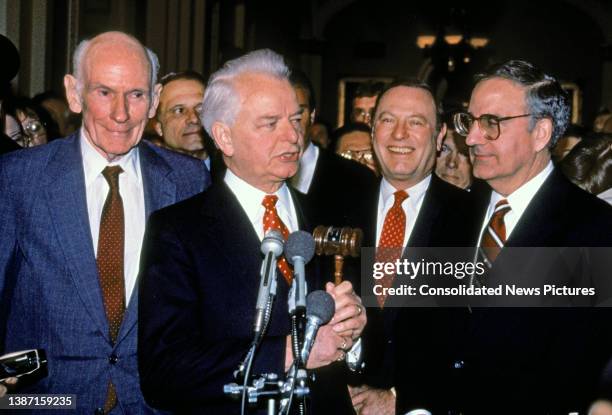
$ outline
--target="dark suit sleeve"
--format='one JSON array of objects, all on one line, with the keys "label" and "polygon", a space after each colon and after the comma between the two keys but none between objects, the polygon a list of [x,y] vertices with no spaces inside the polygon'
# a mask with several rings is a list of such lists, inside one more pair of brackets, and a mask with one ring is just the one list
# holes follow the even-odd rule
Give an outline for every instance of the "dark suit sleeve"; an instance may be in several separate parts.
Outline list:
[{"label": "dark suit sleeve", "polygon": [[177,229],[164,220],[163,210],[152,215],[146,231],[141,267],[139,301],[139,369],[143,394],[147,402],[153,407],[170,410],[199,406],[201,402],[218,400],[222,394],[218,386],[224,382],[224,377],[236,368],[235,359],[226,357],[241,355],[247,347],[240,342],[207,342],[202,331],[201,314],[198,308],[198,290],[193,261],[193,252],[186,248]]}]

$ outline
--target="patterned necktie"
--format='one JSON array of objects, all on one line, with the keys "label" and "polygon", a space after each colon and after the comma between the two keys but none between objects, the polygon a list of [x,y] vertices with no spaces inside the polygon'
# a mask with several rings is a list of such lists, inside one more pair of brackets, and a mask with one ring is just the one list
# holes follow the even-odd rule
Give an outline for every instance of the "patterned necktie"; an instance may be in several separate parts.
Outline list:
[{"label": "patterned necktie", "polygon": [[512,209],[506,199],[501,199],[496,205],[492,216],[484,232],[479,245],[480,247],[479,252],[483,260],[487,266],[491,267],[491,266],[499,254],[506,241],[506,229],[504,221],[504,216]]},{"label": "patterned necktie", "polygon": [[[288,227],[283,223],[278,214],[275,206],[278,200],[277,195],[266,195],[263,200],[262,203],[265,209],[263,220],[264,234],[271,229],[274,229],[280,231],[285,241],[286,241],[289,235]],[[278,260],[278,267],[288,284],[291,285],[293,273],[283,254]]]},{"label": "patterned necktie", "polygon": [[[394,192],[394,203],[387,213],[385,217],[379,242],[376,253],[376,262],[394,262],[402,256],[406,225],[406,215],[401,205],[403,201],[408,198],[408,194],[403,190]],[[384,288],[388,288],[392,286],[395,273],[385,274],[379,281]],[[377,299],[379,306],[383,309],[386,298],[386,295],[378,295]]]},{"label": "patterned necktie", "polygon": [[[96,259],[106,316],[108,321],[111,340],[115,344],[123,317],[125,309],[124,278],[124,218],[123,203],[119,191],[119,174],[123,172],[121,166],[107,166],[102,173],[109,186],[109,191],[103,207],[100,224],[97,255]],[[108,413],[116,406],[117,398],[115,386],[109,381],[106,399],[103,412]]]}]

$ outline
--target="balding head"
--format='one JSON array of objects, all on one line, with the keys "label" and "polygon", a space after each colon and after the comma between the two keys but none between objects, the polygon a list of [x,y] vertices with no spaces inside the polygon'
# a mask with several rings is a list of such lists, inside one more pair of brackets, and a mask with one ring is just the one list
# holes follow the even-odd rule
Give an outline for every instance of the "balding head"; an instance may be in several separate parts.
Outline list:
[{"label": "balding head", "polygon": [[103,33],[91,39],[87,39],[80,42],[75,50],[73,58],[73,75],[77,81],[77,86],[80,91],[84,82],[85,77],[91,68],[92,62],[96,61],[96,55],[112,52],[118,56],[127,56],[132,58],[136,57],[142,60],[142,64],[147,67],[149,74],[150,86],[149,90],[153,91],[154,87],[157,82],[157,76],[159,68],[159,62],[157,57],[154,52],[144,46],[134,37],[122,32],[113,31]]}]

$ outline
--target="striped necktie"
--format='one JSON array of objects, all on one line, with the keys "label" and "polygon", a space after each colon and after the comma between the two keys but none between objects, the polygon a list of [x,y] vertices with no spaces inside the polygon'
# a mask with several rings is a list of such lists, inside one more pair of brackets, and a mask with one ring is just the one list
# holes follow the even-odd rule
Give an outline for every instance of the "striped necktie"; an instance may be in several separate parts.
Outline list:
[{"label": "striped necktie", "polygon": [[506,199],[501,199],[495,206],[494,212],[488,224],[483,233],[479,246],[479,253],[485,263],[490,268],[506,242],[506,229],[504,221],[504,216],[512,209]]}]

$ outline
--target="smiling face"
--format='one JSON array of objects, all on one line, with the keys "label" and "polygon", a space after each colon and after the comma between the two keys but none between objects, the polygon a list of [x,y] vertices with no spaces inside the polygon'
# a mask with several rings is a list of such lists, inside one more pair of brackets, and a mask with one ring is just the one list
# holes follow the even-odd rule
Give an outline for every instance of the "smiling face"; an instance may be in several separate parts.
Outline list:
[{"label": "smiling face", "polygon": [[[477,122],[472,126],[466,139],[466,143],[470,148],[470,157],[473,167],[474,176],[485,180],[499,193],[505,196],[511,193],[543,170],[550,159],[550,154],[547,147],[552,134],[552,122],[546,118],[538,121],[530,132],[530,116],[503,121],[500,125],[500,136],[495,140],[488,140],[480,129]],[[529,113],[525,98],[525,87],[503,78],[492,78],[478,83],[472,93],[468,111],[476,118],[484,114],[490,114],[499,117],[506,117]]]},{"label": "smiling face", "polygon": [[80,91],[76,79],[71,75],[66,75],[65,82],[69,104],[72,111],[83,114],[83,125],[88,140],[97,151],[110,161],[126,153],[139,143],[148,119],[155,114],[159,91],[159,85],[154,92],[150,91],[150,67],[143,48],[132,39],[124,35],[106,34],[93,39],[83,59],[81,72],[82,76]]},{"label": "smiling face", "polygon": [[179,150],[190,152],[202,150],[204,146],[203,130],[199,119],[204,93],[204,87],[199,81],[188,79],[177,79],[166,84],[162,89],[157,120],[155,124],[155,129],[169,147]]},{"label": "smiling face", "polygon": [[238,94],[240,106],[233,125],[228,125],[218,121],[212,124],[212,136],[223,153],[226,164],[233,173],[255,187],[268,193],[276,191],[284,181],[296,174],[304,145],[304,137],[300,122],[302,111],[297,102],[295,91],[288,81],[259,73],[246,73],[234,78],[233,86]]},{"label": "smiling face", "polygon": [[429,92],[421,88],[402,86],[398,86],[389,90],[381,97],[375,117],[373,133],[373,146],[381,167],[384,177],[398,190],[409,188],[424,179],[433,169],[436,156],[436,150],[440,148],[445,132],[445,127],[436,135],[436,121],[435,104],[433,98]]}]

